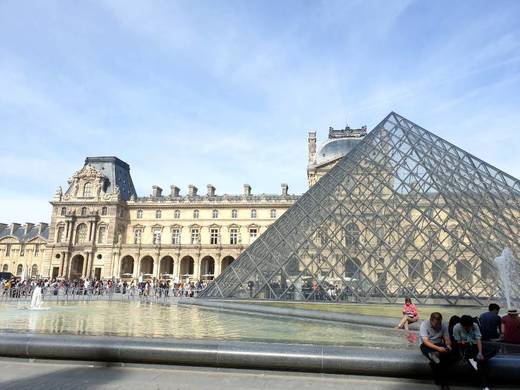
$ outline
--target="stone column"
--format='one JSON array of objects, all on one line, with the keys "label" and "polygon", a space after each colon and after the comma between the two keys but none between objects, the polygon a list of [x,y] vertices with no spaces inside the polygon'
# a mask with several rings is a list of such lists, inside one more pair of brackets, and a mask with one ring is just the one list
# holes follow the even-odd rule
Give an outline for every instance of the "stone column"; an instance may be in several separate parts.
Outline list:
[{"label": "stone column", "polygon": [[82,272],[82,278],[85,278],[87,276],[88,262],[88,253],[87,251],[87,255],[84,260]]},{"label": "stone column", "polygon": [[200,279],[201,272],[200,274],[201,261],[201,257],[200,255],[195,259],[194,260],[194,269],[193,278],[196,282],[197,281]]},{"label": "stone column", "polygon": [[140,266],[139,256],[137,253],[134,257],[133,255],[134,260],[133,277],[134,279],[138,279],[139,273],[139,264]]},{"label": "stone column", "polygon": [[174,272],[173,276],[174,280],[176,279],[180,280],[181,279],[180,274],[181,259],[182,257],[179,251],[176,262],[174,259]]},{"label": "stone column", "polygon": [[94,261],[93,253],[91,253],[87,252],[87,256],[89,259],[88,276],[90,278],[92,278],[93,273],[93,269]]},{"label": "stone column", "polygon": [[161,258],[162,257],[158,256],[157,267],[157,273],[156,273],[158,278],[161,278],[160,269],[161,262]]},{"label": "stone column", "polygon": [[91,220],[88,224],[89,228],[89,232],[88,239],[89,242],[93,242],[94,237],[93,236],[93,226],[94,224]]},{"label": "stone column", "polygon": [[221,256],[217,256],[219,257],[215,258],[215,265],[214,278],[215,278],[220,275],[221,271],[221,266],[223,257]]}]

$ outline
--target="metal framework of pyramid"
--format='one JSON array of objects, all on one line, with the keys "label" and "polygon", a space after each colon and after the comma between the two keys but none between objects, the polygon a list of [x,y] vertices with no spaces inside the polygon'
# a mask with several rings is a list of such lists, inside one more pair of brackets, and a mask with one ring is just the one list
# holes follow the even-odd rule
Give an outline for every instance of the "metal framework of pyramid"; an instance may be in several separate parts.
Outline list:
[{"label": "metal framework of pyramid", "polygon": [[[481,303],[502,296],[494,260],[506,246],[519,255],[520,181],[493,167],[397,114],[392,112],[366,136],[364,140],[311,188],[227,268],[200,296],[207,298],[245,298],[287,300],[324,300],[358,302],[394,302],[406,295],[420,302],[453,303]],[[517,284],[514,294],[519,297]],[[519,268],[515,259],[514,270]]]}]

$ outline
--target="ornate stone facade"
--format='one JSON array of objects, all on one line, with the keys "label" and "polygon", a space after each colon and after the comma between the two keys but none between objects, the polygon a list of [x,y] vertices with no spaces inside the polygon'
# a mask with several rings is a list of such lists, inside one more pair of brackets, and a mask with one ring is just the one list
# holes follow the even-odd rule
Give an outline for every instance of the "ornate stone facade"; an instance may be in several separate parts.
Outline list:
[{"label": "ornate stone facade", "polygon": [[[0,225],[0,263],[2,270],[20,275],[27,269],[26,275],[56,278],[77,278],[81,277],[141,279],[149,278],[179,280],[188,277],[194,279],[213,279],[299,198],[288,194],[288,185],[282,184],[280,195],[252,194],[251,187],[246,184],[242,195],[217,195],[215,187],[208,185],[206,194],[200,195],[196,187],[190,184],[187,195],[181,195],[178,187],[172,184],[170,194],[163,195],[161,187],[153,186],[151,196],[137,197],[127,164],[115,157],[88,157],[83,168],[71,177],[67,191],[58,188],[51,202],[52,212],[50,226],[43,224],[34,227],[30,224],[23,228],[19,225]],[[22,229],[39,230],[40,234],[22,234]]]}]

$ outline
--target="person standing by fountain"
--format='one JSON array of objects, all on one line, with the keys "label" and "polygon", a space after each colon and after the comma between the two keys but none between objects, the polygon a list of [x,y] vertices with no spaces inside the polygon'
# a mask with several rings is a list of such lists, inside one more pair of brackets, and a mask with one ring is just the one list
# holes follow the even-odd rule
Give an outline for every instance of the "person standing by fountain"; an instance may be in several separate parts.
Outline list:
[{"label": "person standing by fountain", "polygon": [[502,321],[501,328],[503,336],[503,342],[513,344],[520,344],[520,320],[517,309],[509,309],[508,314],[502,317]]},{"label": "person standing by fountain", "polygon": [[498,314],[500,310],[500,305],[493,303],[491,303],[488,308],[488,312],[482,313],[479,318],[480,329],[482,336],[483,341],[497,340],[500,338],[501,328],[501,318]]}]

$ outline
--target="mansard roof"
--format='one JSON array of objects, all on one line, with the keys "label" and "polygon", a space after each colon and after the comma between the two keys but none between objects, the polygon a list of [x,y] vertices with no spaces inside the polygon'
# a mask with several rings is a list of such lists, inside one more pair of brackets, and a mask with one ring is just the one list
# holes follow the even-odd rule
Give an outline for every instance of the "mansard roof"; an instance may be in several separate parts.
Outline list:
[{"label": "mansard roof", "polygon": [[115,156],[99,156],[97,157],[87,157],[85,160],[85,165],[90,165],[107,177],[108,184],[105,190],[108,193],[112,193],[116,185],[119,189],[122,200],[128,200],[133,196],[137,196],[136,192],[130,173],[130,165]]},{"label": "mansard roof", "polygon": [[12,237],[23,243],[29,242],[35,238],[40,237],[45,240],[48,240],[49,232],[48,224],[44,223],[34,224],[30,224],[29,228],[26,232],[26,225],[14,223],[10,224],[0,224],[0,239],[8,237]]}]

